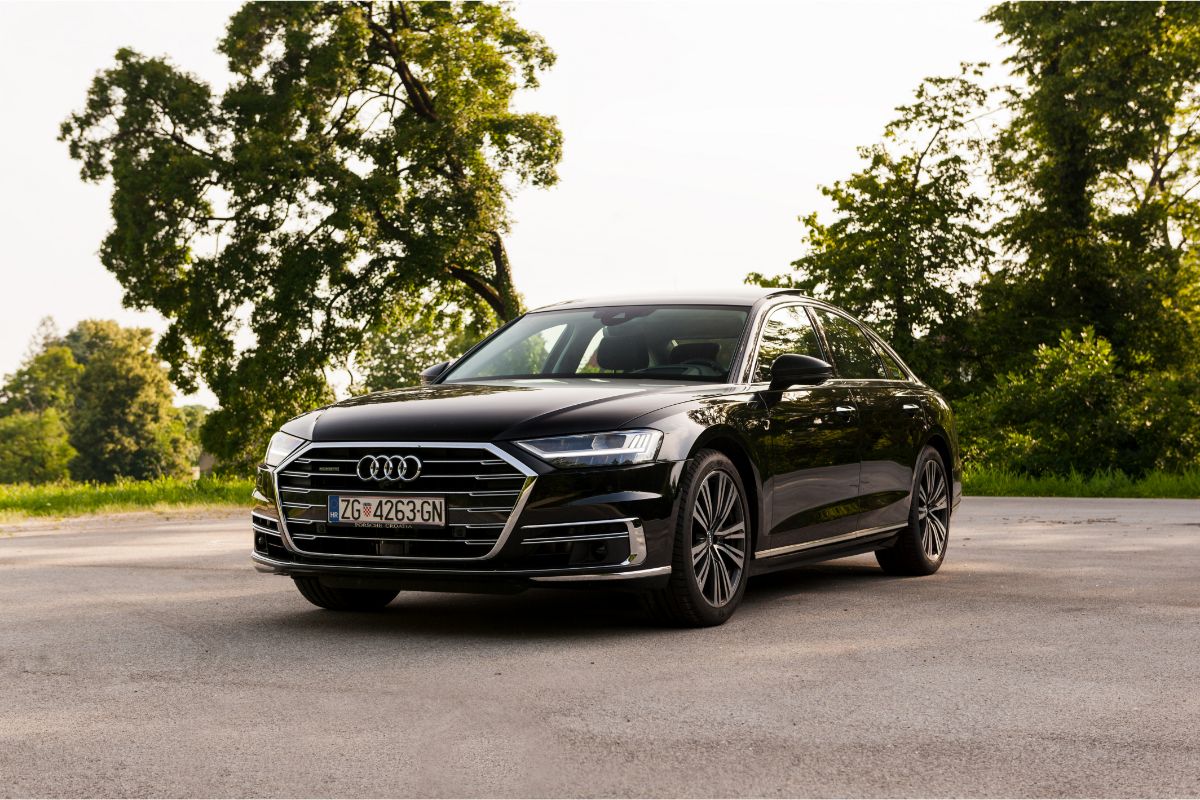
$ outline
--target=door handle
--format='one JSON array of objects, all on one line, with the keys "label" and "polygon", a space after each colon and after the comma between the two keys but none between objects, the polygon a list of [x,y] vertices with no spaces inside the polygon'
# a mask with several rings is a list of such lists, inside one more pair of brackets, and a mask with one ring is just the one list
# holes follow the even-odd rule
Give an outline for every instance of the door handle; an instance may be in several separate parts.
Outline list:
[{"label": "door handle", "polygon": [[836,414],[846,417],[853,416],[856,410],[853,406],[836,406],[834,410]]},{"label": "door handle", "polygon": [[921,408],[919,405],[912,403],[904,403],[901,407],[902,411],[910,415],[915,415],[921,412]]}]

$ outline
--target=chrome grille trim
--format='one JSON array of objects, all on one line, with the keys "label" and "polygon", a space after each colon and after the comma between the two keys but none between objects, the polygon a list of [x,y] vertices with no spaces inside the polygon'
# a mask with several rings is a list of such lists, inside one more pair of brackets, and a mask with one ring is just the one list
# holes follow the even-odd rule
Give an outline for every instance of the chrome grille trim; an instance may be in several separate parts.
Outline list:
[{"label": "chrome grille trim", "polygon": [[[537,473],[525,464],[491,443],[426,441],[422,442],[337,441],[333,442],[307,442],[272,471],[281,534],[286,548],[295,553],[319,558],[397,562],[461,562],[480,561],[492,558],[503,548],[514,530],[534,485]],[[485,477],[498,479],[523,480],[522,488],[509,490],[455,491],[420,491],[407,489],[383,490],[370,487],[345,491],[373,494],[486,497],[515,497],[514,506],[485,509],[452,509],[459,511],[480,511],[509,512],[506,522],[491,524],[475,523],[456,526],[474,530],[503,528],[486,554],[454,557],[342,554],[307,551],[297,546],[295,538],[311,539],[320,538],[317,534],[306,533],[293,536],[289,529],[293,523],[312,524],[314,520],[288,519],[283,509],[290,507],[319,508],[318,504],[284,502],[283,493],[329,493],[334,491],[312,487],[281,487],[279,477],[350,477],[346,474],[297,472],[288,468],[297,462],[323,461],[349,463],[351,459],[305,458],[308,452],[322,448],[363,448],[400,450],[425,448],[446,450],[463,449],[485,450],[492,455],[491,459],[443,460],[439,463],[469,463],[484,466],[508,465],[521,474]],[[438,540],[481,546],[493,543],[489,536],[487,540],[469,539]],[[375,541],[389,541],[380,537],[361,537]],[[458,475],[453,478],[479,478],[474,475]]]}]

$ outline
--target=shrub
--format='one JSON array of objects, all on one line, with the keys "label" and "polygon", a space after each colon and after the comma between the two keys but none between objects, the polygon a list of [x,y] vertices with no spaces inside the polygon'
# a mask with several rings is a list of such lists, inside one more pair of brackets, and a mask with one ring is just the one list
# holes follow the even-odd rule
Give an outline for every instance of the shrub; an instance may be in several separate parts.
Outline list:
[{"label": "shrub", "polygon": [[1138,476],[1155,469],[1181,470],[1197,464],[1200,453],[1200,383],[1195,376],[1173,372],[1124,371],[1118,364],[1109,342],[1088,329],[1078,336],[1065,331],[1056,346],[1040,346],[1029,369],[1002,376],[991,389],[957,404],[965,456],[970,463],[990,469],[1035,475],[1101,472],[1115,470]]}]

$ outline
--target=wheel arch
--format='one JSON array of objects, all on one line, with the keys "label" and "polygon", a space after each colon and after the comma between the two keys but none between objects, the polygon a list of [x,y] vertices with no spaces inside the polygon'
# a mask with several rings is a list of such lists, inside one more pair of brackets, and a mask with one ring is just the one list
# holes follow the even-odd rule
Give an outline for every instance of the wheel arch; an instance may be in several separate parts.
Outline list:
[{"label": "wheel arch", "polygon": [[764,493],[761,483],[761,475],[755,464],[749,447],[733,428],[718,427],[706,430],[694,442],[688,455],[689,461],[701,450],[714,450],[723,454],[732,462],[737,469],[746,493],[750,512],[752,516],[751,522],[752,534],[748,558],[752,558],[760,537],[766,510],[764,504]]},{"label": "wheel arch", "polygon": [[926,438],[923,446],[933,447],[940,455],[947,472],[952,473],[955,467],[954,457],[947,437],[945,433],[939,429],[934,429]]}]

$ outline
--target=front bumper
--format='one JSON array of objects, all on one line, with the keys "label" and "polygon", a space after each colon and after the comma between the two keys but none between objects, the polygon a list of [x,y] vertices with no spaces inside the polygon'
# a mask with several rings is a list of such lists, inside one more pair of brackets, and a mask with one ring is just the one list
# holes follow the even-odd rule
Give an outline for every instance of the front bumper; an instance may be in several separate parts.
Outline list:
[{"label": "front bumper", "polygon": [[671,571],[678,486],[684,462],[658,462],[628,467],[558,470],[540,464],[523,506],[515,512],[512,530],[498,550],[486,559],[409,559],[325,557],[300,552],[281,534],[271,472],[261,471],[252,518],[255,543],[252,558],[258,571],[290,576],[317,575],[329,584],[460,591],[516,591],[534,586],[573,586],[606,585],[640,589],[664,585]]}]

